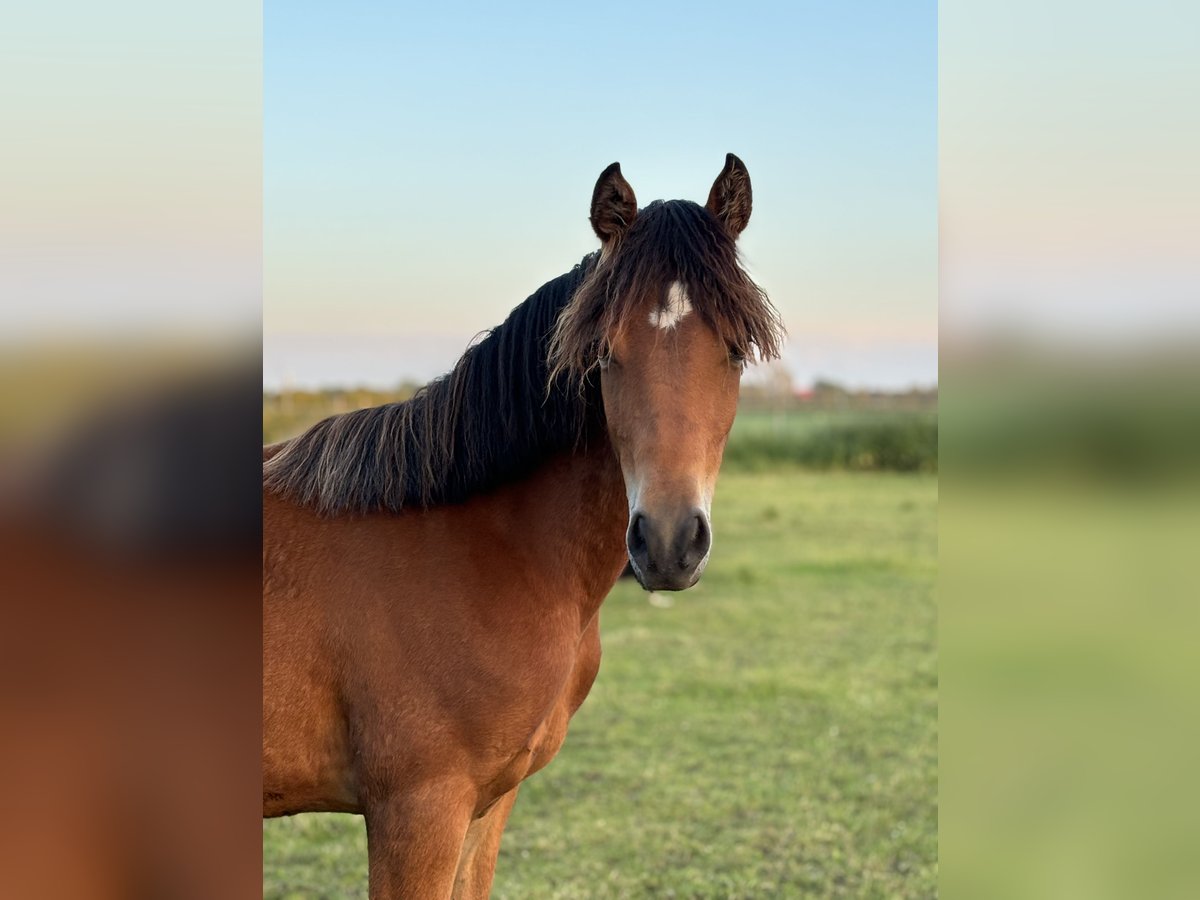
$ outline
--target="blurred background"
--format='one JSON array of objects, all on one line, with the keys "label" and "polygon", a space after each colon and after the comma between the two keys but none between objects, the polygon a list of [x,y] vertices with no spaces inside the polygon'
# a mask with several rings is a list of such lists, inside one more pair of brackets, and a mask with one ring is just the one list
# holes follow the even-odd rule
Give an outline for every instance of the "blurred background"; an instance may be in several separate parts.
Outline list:
[{"label": "blurred background", "polygon": [[1200,16],[1194,3],[943,2],[939,15],[939,118],[942,503],[940,509],[940,882],[946,896],[1046,898],[1195,897],[1200,881],[1194,846],[1196,708],[1200,522],[1197,461],[1200,431],[1200,180],[1200,79],[1194,51]]},{"label": "blurred background", "polygon": [[0,844],[5,896],[34,898],[239,897],[258,895],[261,864],[259,837],[261,641],[259,453],[261,269],[261,18],[254,6],[222,0],[194,7],[129,0],[102,5],[55,1],[5,9],[0,47],[0,455],[0,793],[5,799]]}]

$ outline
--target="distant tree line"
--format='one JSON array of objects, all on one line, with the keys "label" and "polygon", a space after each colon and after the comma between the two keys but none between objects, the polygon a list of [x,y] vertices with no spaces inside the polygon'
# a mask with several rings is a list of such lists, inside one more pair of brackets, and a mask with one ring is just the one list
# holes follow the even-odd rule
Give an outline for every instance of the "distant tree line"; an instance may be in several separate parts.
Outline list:
[{"label": "distant tree line", "polygon": [[938,404],[938,387],[892,391],[848,388],[830,379],[818,379],[808,388],[796,384],[791,373],[782,363],[774,362],[765,367],[761,375],[743,381],[741,393],[741,406],[746,409],[780,411],[880,411],[935,412]]}]

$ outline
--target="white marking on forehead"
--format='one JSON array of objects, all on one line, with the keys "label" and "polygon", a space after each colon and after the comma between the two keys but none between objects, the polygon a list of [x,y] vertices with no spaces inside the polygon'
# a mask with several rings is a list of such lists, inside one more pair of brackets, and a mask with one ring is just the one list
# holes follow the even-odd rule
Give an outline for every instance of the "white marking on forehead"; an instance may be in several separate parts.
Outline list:
[{"label": "white marking on forehead", "polygon": [[650,312],[649,321],[652,326],[665,330],[674,329],[693,309],[683,285],[678,281],[674,281],[669,287],[667,303],[664,308],[656,308]]}]

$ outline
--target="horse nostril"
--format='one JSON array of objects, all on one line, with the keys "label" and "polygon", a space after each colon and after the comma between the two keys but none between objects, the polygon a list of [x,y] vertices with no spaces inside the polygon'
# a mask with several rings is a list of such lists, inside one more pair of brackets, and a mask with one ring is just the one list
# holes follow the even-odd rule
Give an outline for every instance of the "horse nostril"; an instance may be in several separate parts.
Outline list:
[{"label": "horse nostril", "polygon": [[679,560],[680,568],[684,570],[689,570],[695,567],[708,553],[711,543],[710,529],[706,517],[700,513],[691,517],[683,531],[682,552]]},{"label": "horse nostril", "polygon": [[645,532],[645,518],[640,512],[634,514],[628,530],[627,545],[631,555],[643,555],[647,552],[648,548]]},{"label": "horse nostril", "polygon": [[711,534],[707,519],[702,514],[695,517],[696,522],[695,527],[695,536],[693,540],[693,545],[700,556],[703,557],[709,551],[711,544]]}]

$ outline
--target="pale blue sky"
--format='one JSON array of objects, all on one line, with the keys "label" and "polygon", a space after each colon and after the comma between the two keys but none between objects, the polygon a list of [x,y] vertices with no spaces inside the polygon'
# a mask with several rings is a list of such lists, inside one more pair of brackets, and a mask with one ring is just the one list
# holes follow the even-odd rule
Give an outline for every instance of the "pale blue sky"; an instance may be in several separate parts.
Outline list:
[{"label": "pale blue sky", "polygon": [[1200,5],[1176,0],[1099,4],[1082,0],[979,0],[944,4],[940,21],[940,188],[942,236],[941,290],[943,338],[976,338],[993,332],[1034,334],[1045,340],[1129,347],[1137,339],[1200,335],[1200,182],[1195,173],[1200,154],[1200,69],[1197,65]]},{"label": "pale blue sky", "polygon": [[407,377],[428,378],[447,367],[473,334],[496,323],[540,284],[564,271],[597,245],[586,220],[591,187],[604,165],[619,159],[642,204],[661,196],[703,200],[728,150],[747,162],[755,187],[755,213],[741,244],[748,266],[780,307],[791,334],[787,362],[801,380],[824,374],[860,384],[928,384],[936,379],[937,289],[937,29],[934,3],[632,3],[585,7],[538,2],[516,6],[290,2],[265,4],[264,109],[264,379],[269,383],[388,382]]}]

